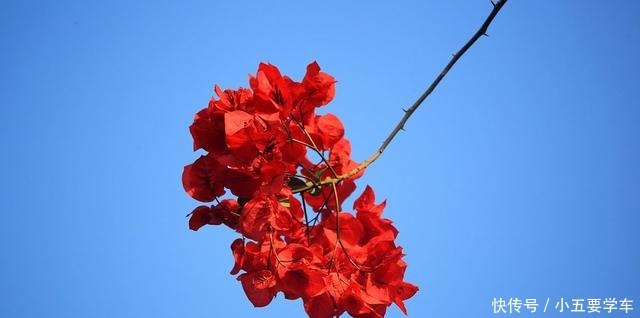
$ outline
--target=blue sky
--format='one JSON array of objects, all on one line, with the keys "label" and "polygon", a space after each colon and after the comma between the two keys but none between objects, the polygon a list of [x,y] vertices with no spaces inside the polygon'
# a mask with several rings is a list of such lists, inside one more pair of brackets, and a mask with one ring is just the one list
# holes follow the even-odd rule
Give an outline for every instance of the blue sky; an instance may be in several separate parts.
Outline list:
[{"label": "blue sky", "polygon": [[[195,160],[188,128],[195,112],[208,103],[214,83],[227,87],[247,86],[247,74],[254,73],[260,60],[277,64],[284,73],[300,80],[308,63],[315,60],[338,80],[336,99],[325,110],[342,117],[357,160],[363,160],[377,148],[402,115],[401,108],[409,106],[490,12],[490,1],[318,2],[192,1],[9,1],[4,1],[0,13],[0,130],[2,190],[0,233],[0,317],[303,317],[301,303],[278,299],[267,308],[254,309],[229,271],[233,265],[228,245],[237,236],[223,227],[188,231],[185,215],[198,204],[184,193],[180,178],[183,166]],[[378,197],[389,199],[385,215],[396,222],[409,265],[406,278],[422,288],[407,304],[411,317],[493,317],[493,298],[535,298],[539,301],[579,298],[627,298],[640,302],[640,230],[640,103],[637,96],[640,80],[640,5],[633,1],[572,1],[543,2],[511,0],[484,37],[465,55],[358,185],[372,184]],[[564,316],[550,310],[538,317]],[[387,317],[402,316],[395,307]]]}]

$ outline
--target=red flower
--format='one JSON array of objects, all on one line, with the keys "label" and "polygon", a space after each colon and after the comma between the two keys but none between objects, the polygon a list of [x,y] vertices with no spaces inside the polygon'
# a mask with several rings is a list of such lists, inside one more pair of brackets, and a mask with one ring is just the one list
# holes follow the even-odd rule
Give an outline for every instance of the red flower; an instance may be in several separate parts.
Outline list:
[{"label": "red flower", "polygon": [[302,83],[307,93],[307,101],[317,107],[323,106],[329,103],[335,97],[335,84],[336,82],[334,78],[328,74],[320,71],[319,65],[315,61],[307,66],[307,70]]},{"label": "red flower", "polygon": [[244,88],[240,88],[236,90],[227,89],[223,91],[217,84],[215,87],[215,92],[221,98],[218,100],[212,98],[209,103],[209,110],[212,112],[229,112],[237,110],[241,110],[249,112],[253,111],[252,99],[253,97],[251,90]]},{"label": "red flower", "polygon": [[224,181],[224,174],[227,168],[219,163],[216,158],[211,155],[207,155],[199,157],[193,164],[185,166],[182,177],[183,185],[185,190],[190,196],[199,201],[205,202],[209,202],[213,201],[215,197],[221,196],[225,193],[223,181]]},{"label": "red flower", "polygon": [[[250,302],[257,307],[267,306],[279,291],[287,299],[301,299],[308,315],[313,318],[332,318],[347,313],[355,318],[384,317],[387,308],[395,303],[406,314],[404,301],[415,294],[419,288],[404,281],[406,266],[401,248],[395,242],[398,232],[390,220],[381,218],[386,202],[376,203],[373,189],[369,185],[353,203],[355,214],[344,211],[342,204],[356,189],[355,180],[365,173],[351,157],[351,144],[345,137],[345,129],[338,117],[332,114],[315,115],[316,109],[330,102],[335,95],[335,80],[314,62],[307,66],[307,72],[300,83],[281,74],[276,66],[260,63],[257,73],[249,79],[251,88],[225,89],[215,86],[216,97],[211,98],[208,107],[198,112],[190,129],[194,142],[194,150],[202,149],[208,153],[184,168],[182,178],[185,191],[196,200],[219,203],[211,206],[199,206],[190,213],[189,228],[196,231],[205,225],[226,225],[243,236],[230,244],[234,262],[230,273],[237,276]],[[221,199],[226,189],[230,190],[229,198]]]},{"label": "red flower", "polygon": [[291,110],[294,102],[294,97],[290,89],[295,83],[287,77],[283,77],[276,66],[269,64],[260,63],[256,77],[250,77],[250,83],[251,87],[254,91],[256,112],[270,114],[280,112],[285,119]]}]

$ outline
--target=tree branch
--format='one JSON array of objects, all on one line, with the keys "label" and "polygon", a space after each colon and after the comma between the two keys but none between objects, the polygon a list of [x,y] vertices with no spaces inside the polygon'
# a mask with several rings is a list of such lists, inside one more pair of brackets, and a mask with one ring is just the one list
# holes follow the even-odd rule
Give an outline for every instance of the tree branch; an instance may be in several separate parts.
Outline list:
[{"label": "tree branch", "polygon": [[400,131],[404,129],[404,126],[408,120],[429,95],[433,92],[438,85],[456,63],[477,40],[483,35],[487,36],[487,29],[495,17],[507,1],[508,0],[499,0],[496,2],[490,2],[494,5],[492,10],[481,26],[477,31],[456,54],[455,53],[449,62],[435,79],[424,92],[414,103],[410,108],[406,109],[404,115],[393,130],[384,141],[378,150],[370,157],[355,169],[344,175],[340,176],[340,179],[345,179],[355,175],[366,168],[379,158],[384,151],[398,133]]},{"label": "tree branch", "polygon": [[327,178],[317,183],[307,182],[305,186],[293,189],[293,193],[303,192],[321,185],[336,184],[343,180],[351,177],[357,174],[366,168],[379,158],[398,133],[400,131],[404,129],[404,126],[408,120],[424,101],[435,89],[449,71],[456,63],[479,38],[483,36],[487,36],[487,30],[497,14],[508,0],[500,0],[496,1],[490,0],[493,6],[492,10],[478,30],[451,59],[441,72],[428,87],[424,92],[413,104],[410,108],[406,109],[404,115],[376,152],[357,167],[345,174],[331,178]]}]

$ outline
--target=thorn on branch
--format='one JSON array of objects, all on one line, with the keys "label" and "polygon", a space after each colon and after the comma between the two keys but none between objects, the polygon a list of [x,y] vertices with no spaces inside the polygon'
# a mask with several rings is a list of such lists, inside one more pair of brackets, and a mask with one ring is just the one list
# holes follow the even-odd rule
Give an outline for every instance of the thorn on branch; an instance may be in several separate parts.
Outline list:
[{"label": "thorn on branch", "polygon": [[489,35],[485,32],[484,34],[483,32],[483,36],[489,37]]},{"label": "thorn on branch", "polygon": [[409,111],[407,109],[403,108],[402,107],[403,112],[407,113]]},{"label": "thorn on branch", "polygon": [[498,4],[492,0],[490,0],[491,3],[494,7]]}]

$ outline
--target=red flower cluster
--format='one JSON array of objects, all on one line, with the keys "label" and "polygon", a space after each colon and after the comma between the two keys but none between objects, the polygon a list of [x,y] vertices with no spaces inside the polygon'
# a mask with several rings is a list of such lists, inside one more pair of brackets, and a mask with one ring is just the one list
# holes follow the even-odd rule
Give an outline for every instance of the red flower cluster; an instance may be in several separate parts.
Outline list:
[{"label": "red flower cluster", "polygon": [[[186,192],[200,202],[216,202],[211,206],[199,206],[190,214],[189,227],[194,231],[207,224],[216,225],[224,224],[243,235],[231,244],[235,265],[231,271],[233,275],[240,273],[238,279],[249,299],[256,307],[267,306],[279,291],[288,299],[301,298],[309,317],[336,317],[346,312],[354,317],[383,317],[388,306],[394,303],[406,314],[403,301],[413,296],[419,288],[403,280],[406,267],[401,248],[394,243],[398,232],[390,220],[381,218],[385,202],[376,205],[373,190],[368,186],[354,204],[355,214],[344,212],[341,207],[343,202],[356,188],[354,181],[363,173],[351,174],[360,165],[351,159],[351,145],[344,135],[344,127],[338,118],[333,114],[317,115],[314,111],[334,99],[335,79],[321,70],[316,62],[309,65],[301,83],[281,75],[276,66],[261,63],[255,76],[250,76],[250,89],[222,90],[216,86],[217,98],[212,98],[207,107],[197,113],[190,130],[194,140],[194,150],[203,149],[206,153],[184,169],[182,180]],[[225,195],[227,189],[232,195]]]}]

